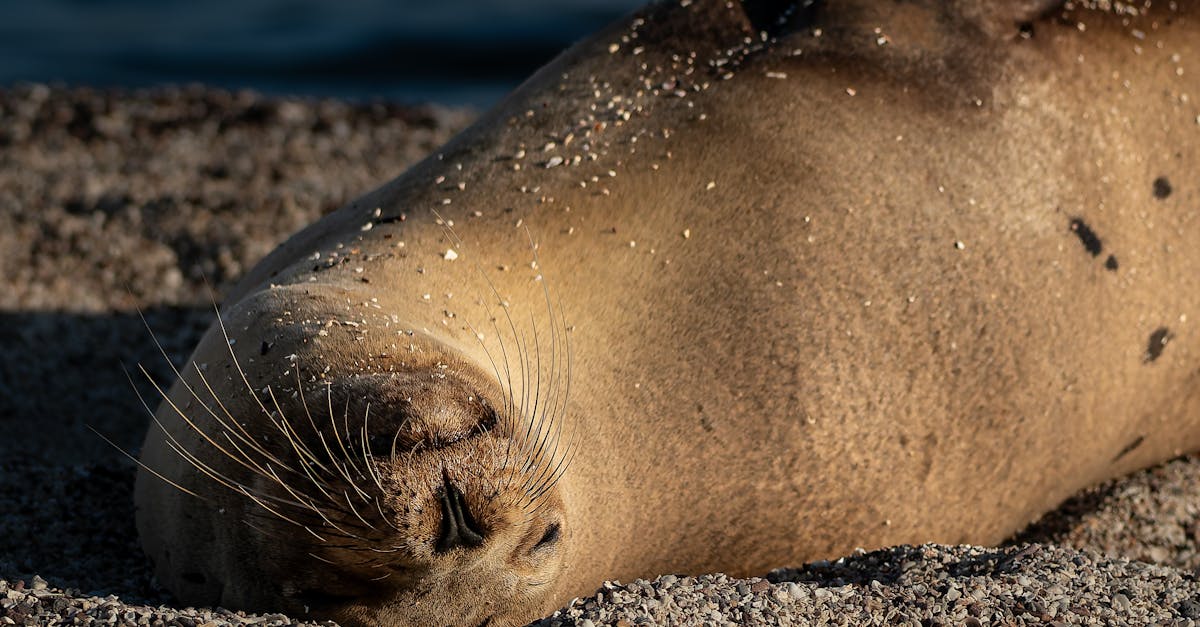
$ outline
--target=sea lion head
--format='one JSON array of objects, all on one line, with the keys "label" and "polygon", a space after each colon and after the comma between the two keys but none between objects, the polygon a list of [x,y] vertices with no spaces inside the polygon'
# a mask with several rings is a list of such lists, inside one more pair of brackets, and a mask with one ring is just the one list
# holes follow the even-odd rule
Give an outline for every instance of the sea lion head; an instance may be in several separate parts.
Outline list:
[{"label": "sea lion head", "polygon": [[[444,340],[413,332],[364,334],[362,326],[321,326],[325,335],[252,302],[229,313],[229,322],[209,334],[158,414],[173,451],[185,462],[175,471],[146,465],[209,502],[189,503],[188,516],[208,516],[208,529],[194,533],[164,531],[165,524],[139,524],[148,553],[196,554],[204,583],[220,593],[188,594],[189,582],[179,578],[180,568],[158,564],[159,577],[184,600],[222,604],[367,625],[519,625],[552,608],[572,535],[559,481],[566,467],[567,448],[558,430],[566,399],[543,397],[538,409],[526,412],[508,386]],[[140,508],[158,506],[139,493]],[[336,319],[308,315],[305,320]]]}]

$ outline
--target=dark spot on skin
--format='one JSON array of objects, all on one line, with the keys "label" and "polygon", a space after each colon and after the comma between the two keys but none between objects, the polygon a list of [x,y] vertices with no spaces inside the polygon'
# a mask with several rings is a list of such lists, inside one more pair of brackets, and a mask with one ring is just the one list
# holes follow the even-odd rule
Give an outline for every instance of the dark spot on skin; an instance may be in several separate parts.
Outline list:
[{"label": "dark spot on skin", "polygon": [[191,573],[182,573],[181,576],[186,582],[196,585],[202,585],[207,582],[207,578],[202,574],[193,572]]},{"label": "dark spot on skin", "polygon": [[711,433],[714,431],[714,427],[710,419],[704,412],[703,405],[697,404],[696,410],[699,417],[699,421],[702,428],[705,432]]},{"label": "dark spot on skin", "polygon": [[1120,452],[1111,460],[1115,463],[1128,454],[1139,447],[1145,440],[1145,435],[1140,435],[1129,444],[1122,448]]},{"label": "dark spot on skin", "polygon": [[406,221],[407,217],[405,213],[397,216],[384,216],[377,218],[375,218],[373,222],[376,226],[384,224],[388,224],[402,222]]},{"label": "dark spot on skin", "polygon": [[823,0],[743,0],[742,4],[746,16],[755,30],[773,36],[777,36],[787,32],[792,32],[810,26],[814,23],[817,12],[823,3]]},{"label": "dark spot on skin", "polygon": [[1155,361],[1162,353],[1166,345],[1170,341],[1171,337],[1168,327],[1160,327],[1151,334],[1149,339],[1148,344],[1144,357],[1144,363],[1150,363]]},{"label": "dark spot on skin", "polygon": [[1070,224],[1071,231],[1075,233],[1087,251],[1093,256],[1097,256],[1102,252],[1103,248],[1101,240],[1091,228],[1080,218],[1072,218]]},{"label": "dark spot on skin", "polygon": [[1117,271],[1119,267],[1117,259],[1114,255],[1109,255],[1105,262],[1105,268],[1111,271]]},{"label": "dark spot on skin", "polygon": [[261,344],[260,349],[260,355],[264,356],[267,355],[270,350],[273,346],[273,343],[268,342],[264,340]]},{"label": "dark spot on skin", "polygon": [[1023,39],[1032,39],[1034,35],[1034,26],[1032,22],[1023,22],[1018,25],[1018,30],[1019,36]]},{"label": "dark spot on skin", "polygon": [[1153,193],[1156,198],[1162,200],[1168,198],[1174,189],[1168,179],[1164,176],[1160,176],[1153,181]]}]

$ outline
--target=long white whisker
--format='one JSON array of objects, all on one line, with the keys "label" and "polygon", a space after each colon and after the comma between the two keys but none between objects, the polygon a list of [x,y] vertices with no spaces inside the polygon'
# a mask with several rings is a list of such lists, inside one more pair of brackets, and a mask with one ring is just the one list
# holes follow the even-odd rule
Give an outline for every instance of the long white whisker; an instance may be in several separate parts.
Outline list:
[{"label": "long white whisker", "polygon": [[[253,459],[248,457],[243,458],[230,453],[210,437],[206,432],[193,422],[185,412],[175,404],[168,394],[151,376],[144,366],[138,364],[138,369],[164,401],[184,422],[190,428],[217,450],[233,461],[253,472],[265,478],[270,478],[257,464],[253,464]],[[127,370],[125,374],[136,394],[142,399],[134,384],[130,375]],[[154,415],[143,398],[142,403],[152,417]]]},{"label": "long white whisker", "polygon": [[[213,306],[216,317],[217,323],[236,371],[243,383],[248,394],[255,402],[265,417],[269,420],[273,420],[271,413],[262,402],[257,393],[249,382],[247,377],[237,358],[233,348],[233,344],[229,336],[223,320],[214,298],[213,301]],[[291,472],[297,472],[284,464],[280,466]]]},{"label": "long white whisker", "polygon": [[[332,384],[327,384],[327,397],[329,401],[329,412],[330,422],[339,448],[342,454],[343,464],[341,468],[343,476],[347,481],[349,485],[359,493],[365,502],[369,502],[368,495],[359,488],[356,482],[350,475],[348,471],[348,467],[353,467],[356,473],[362,474],[353,463],[351,456],[346,448],[334,417],[331,392]],[[347,427],[347,438],[348,436],[348,425]]]},{"label": "long white whisker", "polygon": [[195,492],[188,489],[166,477],[157,471],[149,467],[89,424],[84,426],[91,431],[140,467],[173,487],[189,495],[205,501],[210,501],[211,499],[200,495]]},{"label": "long white whisker", "polygon": [[[179,370],[172,363],[169,356],[153,331],[140,308],[136,312],[160,354],[175,376],[177,381],[185,388],[196,401],[223,429],[232,431],[253,448],[258,448],[257,444],[231,414],[221,401],[219,396],[211,388],[197,364],[193,364],[193,368],[204,384],[213,400],[229,420],[237,428],[231,429],[224,419],[215,412],[199,395]],[[143,367],[143,374],[154,384],[153,380]],[[260,454],[270,457],[265,450],[258,449]],[[247,461],[253,462],[252,458],[246,455]]]},{"label": "long white whisker", "polygon": [[[363,479],[366,473],[358,465],[355,461],[351,451],[354,447],[352,440],[353,435],[349,423],[349,415],[350,397],[348,395],[344,404],[343,411],[343,425],[345,433],[345,440],[349,448],[342,447],[346,454],[346,460],[359,479]],[[358,486],[357,482],[352,482],[351,486],[360,496],[363,501],[370,504],[370,496]],[[339,442],[341,442],[340,435]]]}]

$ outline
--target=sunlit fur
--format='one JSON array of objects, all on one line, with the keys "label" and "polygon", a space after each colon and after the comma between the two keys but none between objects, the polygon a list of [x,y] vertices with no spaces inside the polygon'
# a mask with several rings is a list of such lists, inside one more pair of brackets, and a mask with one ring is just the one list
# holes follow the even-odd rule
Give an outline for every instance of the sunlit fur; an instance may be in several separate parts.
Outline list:
[{"label": "sunlit fur", "polygon": [[[1195,389],[1200,223],[1195,218],[1196,59],[1200,59],[1198,3],[847,1],[806,3],[663,1],[575,46],[443,148],[395,179],[295,234],[225,292],[222,313],[160,405],[143,450],[137,492],[139,533],[163,583],[187,603],[331,616],[368,624],[501,625],[535,619],[610,580],[714,572],[748,576],[864,548],[923,542],[996,544],[1082,487],[1200,447]],[[486,531],[483,545],[436,552],[447,485]],[[1089,223],[1112,263],[1081,246],[1073,220]],[[1175,183],[1169,198],[1154,193],[1157,176]],[[544,261],[554,289],[538,278]]]}]

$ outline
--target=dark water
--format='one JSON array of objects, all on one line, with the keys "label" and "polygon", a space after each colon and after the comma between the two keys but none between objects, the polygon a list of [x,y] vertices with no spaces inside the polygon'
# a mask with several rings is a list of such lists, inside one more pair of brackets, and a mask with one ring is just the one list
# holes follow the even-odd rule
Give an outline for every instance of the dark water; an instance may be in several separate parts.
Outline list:
[{"label": "dark water", "polygon": [[0,86],[22,81],[135,87],[166,83],[202,82],[232,88],[246,87],[273,93],[486,105],[498,98],[564,47],[642,4],[642,0],[292,0],[0,0]]}]

